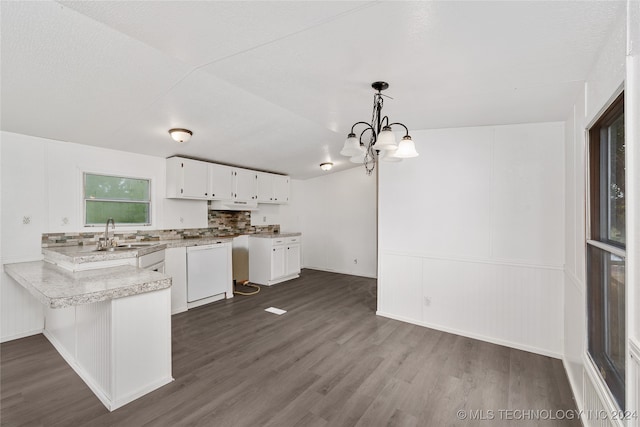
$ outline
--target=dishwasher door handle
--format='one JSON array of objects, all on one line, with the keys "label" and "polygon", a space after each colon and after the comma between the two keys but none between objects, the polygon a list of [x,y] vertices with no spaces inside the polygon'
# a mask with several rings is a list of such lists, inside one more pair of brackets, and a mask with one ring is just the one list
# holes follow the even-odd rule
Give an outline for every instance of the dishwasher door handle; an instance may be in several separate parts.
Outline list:
[{"label": "dishwasher door handle", "polygon": [[220,243],[218,244],[211,244],[196,246],[188,246],[187,248],[187,252],[192,252],[210,249],[220,247],[224,245],[224,243]]}]

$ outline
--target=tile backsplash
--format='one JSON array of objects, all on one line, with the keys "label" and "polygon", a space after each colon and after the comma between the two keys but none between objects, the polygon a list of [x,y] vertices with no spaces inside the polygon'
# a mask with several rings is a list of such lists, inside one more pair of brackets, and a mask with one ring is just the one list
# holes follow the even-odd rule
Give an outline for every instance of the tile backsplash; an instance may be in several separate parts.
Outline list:
[{"label": "tile backsplash", "polygon": [[[280,225],[256,226],[251,226],[251,211],[208,211],[208,228],[152,230],[145,230],[118,232],[117,225],[113,233],[114,239],[121,243],[156,241],[163,240],[174,240],[205,237],[222,237],[246,234],[267,233],[276,233],[280,231]],[[98,228],[94,231],[55,233],[43,233],[42,238],[42,247],[82,245],[95,245],[104,234],[104,229]]]}]

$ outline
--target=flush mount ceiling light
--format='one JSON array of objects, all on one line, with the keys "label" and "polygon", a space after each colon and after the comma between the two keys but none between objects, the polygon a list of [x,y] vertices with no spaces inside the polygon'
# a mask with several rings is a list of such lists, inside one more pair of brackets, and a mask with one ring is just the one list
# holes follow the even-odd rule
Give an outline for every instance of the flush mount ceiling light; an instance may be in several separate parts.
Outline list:
[{"label": "flush mount ceiling light", "polygon": [[177,142],[181,143],[185,143],[189,141],[193,133],[190,130],[181,128],[173,128],[168,131],[172,138]]},{"label": "flush mount ceiling light", "polygon": [[[358,122],[353,125],[340,154],[349,157],[352,163],[363,163],[369,176],[374,169],[377,159],[393,162],[399,161],[404,158],[418,157],[414,142],[408,133],[408,129],[403,123],[389,123],[388,116],[382,116],[383,96],[381,92],[390,86],[387,82],[378,81],[371,84],[375,90],[372,117],[371,123],[363,122]],[[396,142],[395,136],[392,130],[392,126],[402,126],[406,132],[400,143]],[[354,131],[357,125],[364,125],[365,127],[358,137]]]},{"label": "flush mount ceiling light", "polygon": [[332,169],[333,165],[333,163],[331,162],[325,162],[320,164],[320,168],[324,171],[328,171]]}]

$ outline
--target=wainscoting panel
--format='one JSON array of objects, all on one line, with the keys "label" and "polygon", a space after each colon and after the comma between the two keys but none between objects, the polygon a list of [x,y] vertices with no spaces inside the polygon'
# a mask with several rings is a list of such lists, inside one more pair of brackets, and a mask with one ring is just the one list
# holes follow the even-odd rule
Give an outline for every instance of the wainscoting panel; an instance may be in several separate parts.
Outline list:
[{"label": "wainscoting panel", "polygon": [[584,391],[584,397],[583,395],[584,407],[582,410],[582,422],[585,427],[617,427],[621,424],[617,424],[611,421],[607,415],[609,414],[608,408],[603,404],[603,400],[595,385],[586,369],[583,371]]},{"label": "wainscoting panel", "polygon": [[76,306],[77,327],[76,331],[78,343],[76,356],[78,363],[105,393],[111,399],[110,393],[112,389],[111,378],[111,357],[112,353],[111,336],[111,305],[109,300],[96,303]]},{"label": "wainscoting panel", "polygon": [[2,271],[0,282],[0,342],[3,342],[41,333],[44,327],[44,306],[39,302],[24,288],[3,272]]},{"label": "wainscoting panel", "polygon": [[550,356],[560,358],[562,353],[563,325],[562,319],[563,299],[563,271],[555,267],[526,265],[482,260],[438,259],[422,255],[382,252],[380,256],[381,262],[381,275],[379,279],[378,314],[441,330]]}]

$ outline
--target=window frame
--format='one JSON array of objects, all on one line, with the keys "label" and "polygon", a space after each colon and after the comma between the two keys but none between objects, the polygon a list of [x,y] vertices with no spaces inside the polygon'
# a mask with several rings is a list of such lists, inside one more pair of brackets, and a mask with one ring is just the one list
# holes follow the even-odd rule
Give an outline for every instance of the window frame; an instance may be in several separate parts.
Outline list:
[{"label": "window frame", "polygon": [[[587,168],[588,187],[587,208],[588,221],[586,233],[586,277],[587,287],[586,304],[587,326],[587,354],[591,362],[610,392],[613,402],[624,411],[626,402],[625,379],[627,363],[628,332],[626,326],[626,301],[627,297],[626,286],[626,244],[609,239],[609,229],[605,230],[603,222],[610,223],[610,215],[608,211],[608,190],[604,195],[603,188],[609,188],[609,170],[610,158],[607,150],[609,138],[605,146],[601,137],[602,131],[616,121],[620,116],[624,117],[624,90],[587,130],[587,151],[588,155]],[[605,294],[610,291],[604,275],[607,270],[606,263],[600,258],[596,260],[591,248],[595,248],[606,253],[620,257],[625,264],[624,302],[625,312],[623,318],[624,335],[623,339],[625,371],[619,373],[607,352],[610,335],[605,331],[607,319],[607,303]],[[602,171],[606,166],[607,172]]]},{"label": "window frame", "polygon": [[[137,177],[120,174],[106,173],[86,171],[82,171],[81,176],[82,211],[83,223],[83,227],[92,229],[96,227],[102,227],[106,224],[87,224],[87,200],[96,201],[112,202],[121,203],[148,203],[148,209],[147,222],[143,223],[117,223],[117,225],[125,228],[148,227],[153,226],[153,179],[149,177]],[[111,199],[102,198],[96,199],[89,199],[86,195],[86,176],[88,175],[110,177],[116,178],[148,181],[148,200],[133,200]]]}]

